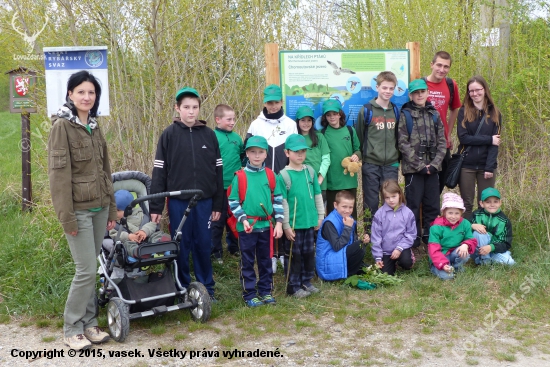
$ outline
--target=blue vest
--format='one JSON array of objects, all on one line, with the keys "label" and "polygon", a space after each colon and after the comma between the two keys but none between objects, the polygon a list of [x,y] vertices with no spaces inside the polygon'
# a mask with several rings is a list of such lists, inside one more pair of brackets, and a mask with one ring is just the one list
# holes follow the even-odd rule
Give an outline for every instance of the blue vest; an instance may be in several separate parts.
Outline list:
[{"label": "blue vest", "polygon": [[346,248],[353,243],[356,222],[354,222],[349,242],[341,249],[337,252],[334,251],[330,243],[322,235],[323,224],[327,221],[331,221],[340,236],[344,228],[343,219],[335,208],[324,220],[318,232],[316,250],[316,268],[319,278],[326,281],[330,281],[347,278],[347,265]]}]

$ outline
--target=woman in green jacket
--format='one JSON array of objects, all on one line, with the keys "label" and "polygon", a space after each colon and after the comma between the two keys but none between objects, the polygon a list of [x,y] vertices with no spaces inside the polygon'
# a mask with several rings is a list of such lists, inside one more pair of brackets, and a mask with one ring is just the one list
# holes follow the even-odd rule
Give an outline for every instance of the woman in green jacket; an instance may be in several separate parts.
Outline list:
[{"label": "woman in green jacket", "polygon": [[66,102],[52,118],[52,126],[48,142],[48,173],[53,206],[65,233],[76,269],[64,310],[64,343],[72,349],[78,350],[91,348],[91,343],[100,343],[109,340],[109,335],[97,328],[95,290],[97,264],[96,259],[100,250],[105,231],[113,228],[117,217],[107,146],[104,137],[96,119],[101,93],[101,86],[95,77],[86,71],[80,71],[70,76],[67,85]]}]

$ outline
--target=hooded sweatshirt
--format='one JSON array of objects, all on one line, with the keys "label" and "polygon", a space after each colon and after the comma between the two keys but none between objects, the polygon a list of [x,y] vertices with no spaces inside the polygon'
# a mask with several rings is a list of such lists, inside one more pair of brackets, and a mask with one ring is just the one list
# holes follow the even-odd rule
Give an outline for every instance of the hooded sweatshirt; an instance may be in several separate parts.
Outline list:
[{"label": "hooded sweatshirt", "polygon": [[288,164],[288,159],[284,152],[284,145],[289,135],[298,133],[297,129],[296,122],[285,115],[283,109],[276,113],[272,114],[268,114],[265,107],[257,118],[251,124],[247,132],[244,145],[246,146],[246,140],[252,136],[263,136],[268,142],[269,147],[265,166],[273,170],[276,175]]},{"label": "hooded sweatshirt", "polygon": [[[214,132],[206,126],[206,122],[201,120],[195,121],[194,126],[188,127],[178,118],[164,130],[159,139],[153,168],[151,190],[152,194],[168,191],[189,190],[203,190],[203,199],[212,198],[212,211],[221,212],[224,198],[223,167],[217,138]],[[150,201],[150,214],[161,214],[166,200],[161,198]],[[191,199],[192,194],[185,194],[175,197],[182,200]]]},{"label": "hooded sweatshirt", "polygon": [[395,210],[385,203],[376,213],[373,219],[371,239],[372,247],[371,251],[375,261],[382,260],[383,255],[391,255],[395,249],[402,251],[411,247],[417,235],[416,223],[413,212],[403,203]]},{"label": "hooded sweatshirt", "polygon": [[[369,102],[372,106],[372,116],[370,124],[366,126],[365,121],[364,112],[365,108],[361,108],[358,117],[357,132],[360,142],[360,148],[362,153],[363,161],[372,164],[384,166],[398,163],[399,153],[397,146],[397,121],[400,117],[395,115],[391,101],[387,109],[383,108],[376,103],[376,97]],[[368,129],[368,138],[364,142],[365,130]]]}]

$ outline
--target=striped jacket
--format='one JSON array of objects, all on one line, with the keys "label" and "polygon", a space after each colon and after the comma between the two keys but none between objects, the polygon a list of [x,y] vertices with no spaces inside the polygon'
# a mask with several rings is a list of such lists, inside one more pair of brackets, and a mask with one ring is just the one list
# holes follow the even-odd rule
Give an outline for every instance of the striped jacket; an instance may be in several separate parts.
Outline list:
[{"label": "striped jacket", "polygon": [[481,224],[486,227],[487,233],[491,233],[491,239],[490,243],[491,247],[491,252],[498,253],[503,253],[511,249],[512,237],[512,227],[511,222],[507,216],[500,210],[496,213],[493,214],[489,213],[482,208],[481,208],[473,212],[471,220],[470,220],[472,224]]},{"label": "striped jacket", "polygon": [[[214,131],[207,127],[205,121],[197,120],[193,126],[189,127],[182,123],[178,118],[164,130],[159,139],[153,167],[151,193],[157,193],[167,191],[187,190],[198,189],[204,192],[203,198],[213,198],[213,211],[221,212],[224,198],[223,167],[218,141]],[[151,200],[150,207],[151,214],[161,214],[165,203],[164,199]],[[179,199],[190,199],[192,195],[181,195]]]}]

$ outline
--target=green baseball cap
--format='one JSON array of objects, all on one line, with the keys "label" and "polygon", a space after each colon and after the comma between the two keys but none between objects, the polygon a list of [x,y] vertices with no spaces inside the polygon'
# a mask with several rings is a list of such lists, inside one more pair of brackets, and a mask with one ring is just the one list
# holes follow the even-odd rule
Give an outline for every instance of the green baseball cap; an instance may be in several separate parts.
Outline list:
[{"label": "green baseball cap", "polygon": [[291,150],[292,151],[307,150],[311,149],[307,144],[305,139],[304,136],[297,134],[292,134],[287,137],[287,138],[285,142],[285,149]]},{"label": "green baseball cap", "polygon": [[176,94],[176,98],[175,96],[176,101],[177,101],[185,95],[191,95],[200,99],[200,96],[196,89],[189,87],[182,87]]},{"label": "green baseball cap", "polygon": [[428,90],[428,87],[426,83],[423,79],[417,79],[410,82],[408,87],[409,91],[409,93],[413,93],[414,91],[421,90]]},{"label": "green baseball cap", "polygon": [[314,119],[314,111],[308,106],[302,106],[297,110],[296,115],[296,120],[299,120],[305,117],[311,117],[313,121]]},{"label": "green baseball cap", "polygon": [[322,108],[323,114],[324,115],[328,112],[340,112],[341,108],[341,104],[338,100],[334,99],[328,99],[323,102]]},{"label": "green baseball cap", "polygon": [[496,197],[499,199],[501,198],[500,193],[497,189],[490,187],[485,189],[484,189],[481,194],[481,200],[484,201],[488,198],[491,197]]},{"label": "green baseball cap", "polygon": [[272,101],[281,101],[282,99],[282,91],[280,87],[274,84],[271,84],[264,89],[264,96],[263,103],[266,103]]},{"label": "green baseball cap", "polygon": [[248,149],[252,147],[258,147],[265,150],[268,150],[268,143],[266,139],[264,137],[260,136],[251,136],[247,141],[245,149]]}]

